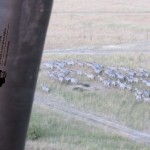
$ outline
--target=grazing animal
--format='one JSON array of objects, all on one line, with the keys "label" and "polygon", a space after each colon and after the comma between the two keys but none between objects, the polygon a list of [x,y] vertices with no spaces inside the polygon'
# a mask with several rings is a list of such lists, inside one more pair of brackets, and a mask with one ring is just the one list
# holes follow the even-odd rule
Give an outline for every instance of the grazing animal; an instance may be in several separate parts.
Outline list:
[{"label": "grazing animal", "polygon": [[130,85],[126,85],[126,89],[130,91],[131,93],[132,91],[132,86]]},{"label": "grazing animal", "polygon": [[141,102],[142,100],[142,99],[141,95],[136,95],[136,100],[137,102]]},{"label": "grazing animal", "polygon": [[91,74],[86,74],[87,78],[94,80],[95,79],[95,75]]},{"label": "grazing animal", "polygon": [[150,98],[146,97],[142,100],[145,101],[143,102],[150,103]]},{"label": "grazing animal", "polygon": [[65,80],[64,79],[63,77],[59,77],[58,79],[61,83]]},{"label": "grazing animal", "polygon": [[41,85],[42,90],[48,93],[50,92],[50,88],[46,85],[42,84]]},{"label": "grazing animal", "polygon": [[72,77],[70,81],[72,85],[73,84],[78,84],[79,82],[77,79],[73,78]]},{"label": "grazing animal", "polygon": [[109,87],[111,86],[111,82],[108,80],[104,80],[103,82],[104,86]]}]

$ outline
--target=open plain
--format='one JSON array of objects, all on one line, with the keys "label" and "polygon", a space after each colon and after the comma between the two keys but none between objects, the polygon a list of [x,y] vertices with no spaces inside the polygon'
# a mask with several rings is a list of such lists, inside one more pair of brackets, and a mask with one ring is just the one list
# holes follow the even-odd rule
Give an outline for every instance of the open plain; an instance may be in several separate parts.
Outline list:
[{"label": "open plain", "polygon": [[150,149],[150,66],[150,28],[149,24],[150,20],[149,0],[128,0],[124,1],[120,0],[75,0],[77,1],[69,0],[62,1],[60,0],[55,0],[50,23],[48,28],[44,51],[38,78],[35,97],[34,106],[32,113],[28,134],[28,141],[26,147],[27,150],[47,150],[51,149],[56,150],[132,150],[146,150]]}]

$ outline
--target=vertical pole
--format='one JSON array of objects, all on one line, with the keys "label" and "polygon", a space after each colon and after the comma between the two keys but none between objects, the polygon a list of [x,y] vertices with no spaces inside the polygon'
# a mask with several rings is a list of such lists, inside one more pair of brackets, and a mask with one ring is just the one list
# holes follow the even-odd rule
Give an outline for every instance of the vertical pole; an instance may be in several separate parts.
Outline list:
[{"label": "vertical pole", "polygon": [[42,51],[48,23],[52,5],[52,0],[0,0],[0,31],[1,37],[0,44],[0,48],[2,59],[0,56],[0,78],[5,79],[2,84],[0,88],[0,150],[23,150],[25,143],[27,129],[30,116],[33,99],[37,77],[38,72],[41,59]]}]

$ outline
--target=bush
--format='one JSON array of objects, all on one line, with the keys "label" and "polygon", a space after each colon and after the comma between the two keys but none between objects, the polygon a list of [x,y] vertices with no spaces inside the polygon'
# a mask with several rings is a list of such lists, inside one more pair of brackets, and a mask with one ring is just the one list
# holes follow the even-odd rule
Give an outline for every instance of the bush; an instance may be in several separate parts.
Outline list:
[{"label": "bush", "polygon": [[36,140],[40,138],[41,136],[42,138],[42,132],[40,128],[41,127],[39,127],[35,125],[31,125],[29,129],[27,134],[28,138],[32,140]]}]

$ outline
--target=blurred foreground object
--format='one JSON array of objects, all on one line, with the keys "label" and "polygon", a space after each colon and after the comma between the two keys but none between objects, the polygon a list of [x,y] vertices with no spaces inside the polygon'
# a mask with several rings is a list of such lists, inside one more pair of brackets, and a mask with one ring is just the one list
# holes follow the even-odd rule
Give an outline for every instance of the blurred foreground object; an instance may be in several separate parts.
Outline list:
[{"label": "blurred foreground object", "polygon": [[1,82],[0,91],[0,150],[23,150],[24,148],[27,129],[30,116],[35,88],[43,47],[47,28],[49,22],[49,18],[52,6],[52,0],[0,0],[0,57]]}]

